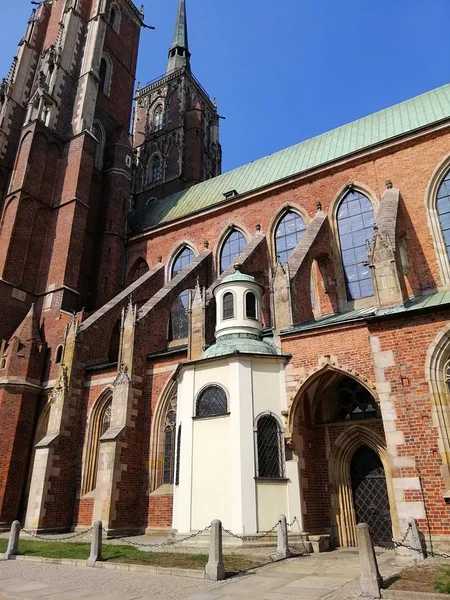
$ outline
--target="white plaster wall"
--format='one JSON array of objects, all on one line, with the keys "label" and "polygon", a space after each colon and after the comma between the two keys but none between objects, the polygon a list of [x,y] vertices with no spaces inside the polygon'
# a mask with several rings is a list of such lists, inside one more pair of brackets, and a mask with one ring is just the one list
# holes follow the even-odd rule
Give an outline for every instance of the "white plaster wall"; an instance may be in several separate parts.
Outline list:
[{"label": "white plaster wall", "polygon": [[288,490],[286,482],[263,482],[259,481],[257,485],[258,527],[258,531],[267,531],[271,529],[277,521],[280,514],[288,515]]},{"label": "white plaster wall", "polygon": [[197,420],[193,423],[193,451],[192,488],[192,530],[204,529],[213,519],[220,519],[225,525],[231,522],[231,514],[233,503],[232,481],[233,476],[229,454],[231,434],[229,416]]},{"label": "white plaster wall", "polygon": [[253,382],[254,408],[255,418],[260,414],[267,411],[271,412],[281,419],[281,411],[280,382],[281,372],[280,370],[282,366],[279,361],[268,361],[270,360],[260,361],[254,360],[253,365]]}]

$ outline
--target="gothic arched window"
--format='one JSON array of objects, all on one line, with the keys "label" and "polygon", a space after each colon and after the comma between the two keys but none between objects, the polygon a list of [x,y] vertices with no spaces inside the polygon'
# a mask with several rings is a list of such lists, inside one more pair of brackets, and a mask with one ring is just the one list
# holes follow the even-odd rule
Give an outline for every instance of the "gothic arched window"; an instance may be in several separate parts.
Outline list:
[{"label": "gothic arched window", "polygon": [[252,292],[246,292],[245,297],[245,314],[246,318],[253,319],[257,319],[257,306],[256,295]]},{"label": "gothic arched window", "polygon": [[344,377],[339,383],[337,389],[337,404],[336,421],[364,420],[378,418],[375,400],[367,389],[362,386],[359,382],[348,377]]},{"label": "gothic arched window", "polygon": [[163,122],[164,110],[162,105],[161,104],[156,107],[156,108],[154,112],[154,130],[156,131],[160,131],[163,127]]},{"label": "gothic arched window", "polygon": [[164,458],[163,481],[164,484],[172,484],[174,480],[175,447],[175,436],[176,414],[175,410],[172,409],[167,413],[164,431]]},{"label": "gothic arched window", "polygon": [[63,345],[59,345],[56,350],[55,357],[55,364],[60,364],[62,360],[63,350]]},{"label": "gothic arched window", "polygon": [[220,259],[220,271],[223,272],[232,264],[235,259],[247,246],[247,241],[244,235],[239,230],[233,230],[226,239],[222,247]]},{"label": "gothic arched window", "polygon": [[439,187],[437,195],[437,211],[447,253],[447,254],[450,259],[450,170],[447,174]]},{"label": "gothic arched window", "polygon": [[234,318],[235,314],[234,313],[234,296],[232,292],[228,292],[223,295],[222,302],[222,320],[230,319]]},{"label": "gothic arched window", "polygon": [[275,246],[276,254],[279,259],[281,264],[284,265],[303,236],[306,229],[305,222],[299,214],[291,210],[290,209],[283,217],[278,224],[275,234]]},{"label": "gothic arched window", "polygon": [[258,477],[265,478],[284,478],[283,441],[281,428],[276,418],[268,413],[260,416],[257,422],[257,429],[256,433],[257,443],[258,470]]},{"label": "gothic arched window", "polygon": [[100,447],[100,438],[104,435],[111,425],[112,405],[112,395],[109,393],[99,400],[93,408],[90,419],[88,434],[85,447],[84,462],[84,470],[82,490],[83,495],[95,489],[96,485]]},{"label": "gothic arched window", "polygon": [[175,277],[176,275],[193,261],[194,257],[194,252],[189,247],[185,246],[178,254],[172,266],[171,273],[171,278]]},{"label": "gothic arched window", "polygon": [[120,12],[116,4],[112,4],[110,9],[109,18],[109,23],[116,32],[119,33],[120,25]]},{"label": "gothic arched window", "polygon": [[367,241],[372,240],[375,217],[371,201],[359,191],[350,190],[340,204],[337,213],[337,223],[348,299],[353,300],[373,296],[373,287],[371,275],[368,265]]},{"label": "gothic arched window", "polygon": [[210,385],[202,390],[197,398],[196,407],[196,417],[206,417],[223,415],[227,413],[228,402],[226,393],[224,389],[217,385]]},{"label": "gothic arched window", "polygon": [[160,157],[159,156],[155,156],[152,161],[151,166],[151,174],[152,182],[156,182],[161,180],[162,178],[162,162]]},{"label": "gothic arched window", "polygon": [[172,306],[170,318],[170,329],[169,336],[171,340],[178,340],[188,338],[188,327],[189,323],[187,310],[189,302],[189,290],[186,290],[180,294]]},{"label": "gothic arched window", "polygon": [[107,96],[109,95],[110,85],[111,81],[112,67],[111,59],[105,54],[100,61],[99,72],[99,89]]},{"label": "gothic arched window", "polygon": [[136,281],[146,273],[150,270],[147,263],[144,259],[140,259],[136,265],[133,271],[131,278],[131,282],[135,282]]}]

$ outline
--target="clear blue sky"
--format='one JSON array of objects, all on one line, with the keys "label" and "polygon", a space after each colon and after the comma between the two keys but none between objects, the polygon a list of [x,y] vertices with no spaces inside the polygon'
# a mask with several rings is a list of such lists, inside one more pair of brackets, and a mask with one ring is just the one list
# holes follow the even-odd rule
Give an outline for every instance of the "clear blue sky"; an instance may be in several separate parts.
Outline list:
[{"label": "clear blue sky", "polygon": [[[221,136],[225,171],[444,84],[450,81],[450,0],[200,0],[187,0],[193,72],[212,97],[217,97],[220,114],[227,117],[222,123]],[[164,72],[168,48],[172,37],[177,0],[145,0],[146,22],[157,26],[157,31],[142,31],[138,78],[143,84]],[[5,77],[32,8],[28,0],[2,1],[0,75]]]}]

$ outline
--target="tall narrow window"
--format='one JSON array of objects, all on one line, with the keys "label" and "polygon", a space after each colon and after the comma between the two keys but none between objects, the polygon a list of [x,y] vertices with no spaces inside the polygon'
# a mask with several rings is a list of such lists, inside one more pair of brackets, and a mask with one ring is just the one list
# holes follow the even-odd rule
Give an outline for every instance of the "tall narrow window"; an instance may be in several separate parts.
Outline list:
[{"label": "tall narrow window", "polygon": [[244,250],[247,245],[246,239],[242,233],[237,230],[233,230],[226,239],[225,243],[223,245],[221,253],[220,264],[220,271],[222,272],[226,270],[233,262],[238,255]]},{"label": "tall narrow window", "polygon": [[174,480],[175,447],[175,436],[176,414],[175,410],[170,410],[166,417],[166,423],[164,433],[164,460],[163,483],[166,484],[172,484]]},{"label": "tall narrow window", "polygon": [[245,305],[246,317],[250,319],[257,319],[257,306],[256,297],[254,293],[252,292],[247,292],[245,296]]},{"label": "tall narrow window", "polygon": [[96,487],[100,447],[100,439],[106,432],[110,428],[112,412],[112,397],[109,395],[99,400],[92,410],[89,427],[88,437],[86,441],[84,459],[84,470],[82,490],[83,495],[92,491]]},{"label": "tall narrow window", "polygon": [[175,485],[179,485],[180,479],[180,466],[181,444],[181,438],[182,428],[181,423],[178,428],[177,441],[176,461],[175,472]]},{"label": "tall narrow window", "polygon": [[306,229],[306,226],[301,216],[292,211],[288,211],[278,224],[275,235],[275,241],[276,253],[279,258],[281,264],[284,265],[303,236]]},{"label": "tall narrow window", "polygon": [[222,318],[225,320],[234,318],[234,297],[232,293],[228,292],[224,294],[222,302],[223,304],[223,311]]},{"label": "tall narrow window", "polygon": [[374,295],[371,275],[367,261],[367,241],[372,239],[374,223],[374,213],[372,204],[368,198],[360,192],[352,190],[345,196],[340,205],[337,214],[337,223],[342,255],[342,259],[348,299],[353,300]]},{"label": "tall narrow window", "polygon": [[439,220],[441,228],[448,257],[450,258],[450,171],[449,171],[439,187],[437,198],[437,211],[439,216]]},{"label": "tall narrow window", "polygon": [[109,95],[110,82],[111,74],[111,66],[108,62],[107,58],[103,57],[101,60],[99,70],[99,88],[105,95]]},{"label": "tall narrow window", "polygon": [[172,306],[170,320],[170,336],[171,340],[178,340],[188,338],[188,325],[189,325],[187,312],[189,300],[189,290],[186,290],[180,294]]},{"label": "tall narrow window", "polygon": [[160,157],[159,156],[155,156],[152,161],[152,182],[156,182],[161,180],[162,178],[162,162]]},{"label": "tall narrow window", "polygon": [[262,478],[283,478],[284,474],[282,442],[282,432],[276,418],[270,415],[263,415],[258,419],[257,426],[257,432],[258,476]]},{"label": "tall narrow window", "polygon": [[193,261],[194,257],[194,253],[190,248],[186,246],[183,250],[179,252],[173,264],[171,272],[171,278],[175,277],[176,275]]},{"label": "tall narrow window", "polygon": [[156,131],[160,131],[163,127],[163,107],[162,105],[158,105],[155,110],[154,113],[154,130]]},{"label": "tall narrow window", "polygon": [[55,356],[55,364],[60,364],[62,360],[63,350],[63,345],[59,345],[57,348]]}]

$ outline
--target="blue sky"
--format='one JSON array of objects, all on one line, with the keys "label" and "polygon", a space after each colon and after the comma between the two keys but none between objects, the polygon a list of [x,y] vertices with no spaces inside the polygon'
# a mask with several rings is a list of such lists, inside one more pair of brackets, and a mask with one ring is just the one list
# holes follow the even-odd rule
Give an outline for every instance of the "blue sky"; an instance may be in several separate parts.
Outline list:
[{"label": "blue sky", "polygon": [[[221,122],[221,137],[224,153],[224,170],[228,170],[444,84],[450,81],[449,59],[450,53],[450,4],[449,0],[292,0],[187,0],[193,72],[212,97],[217,97],[220,113],[227,118]],[[137,79],[143,84],[164,72],[175,19],[177,0],[144,0],[147,23],[157,26],[157,31],[143,30]],[[31,10],[29,0],[16,0],[12,3],[2,1],[0,76],[6,76]]]}]

